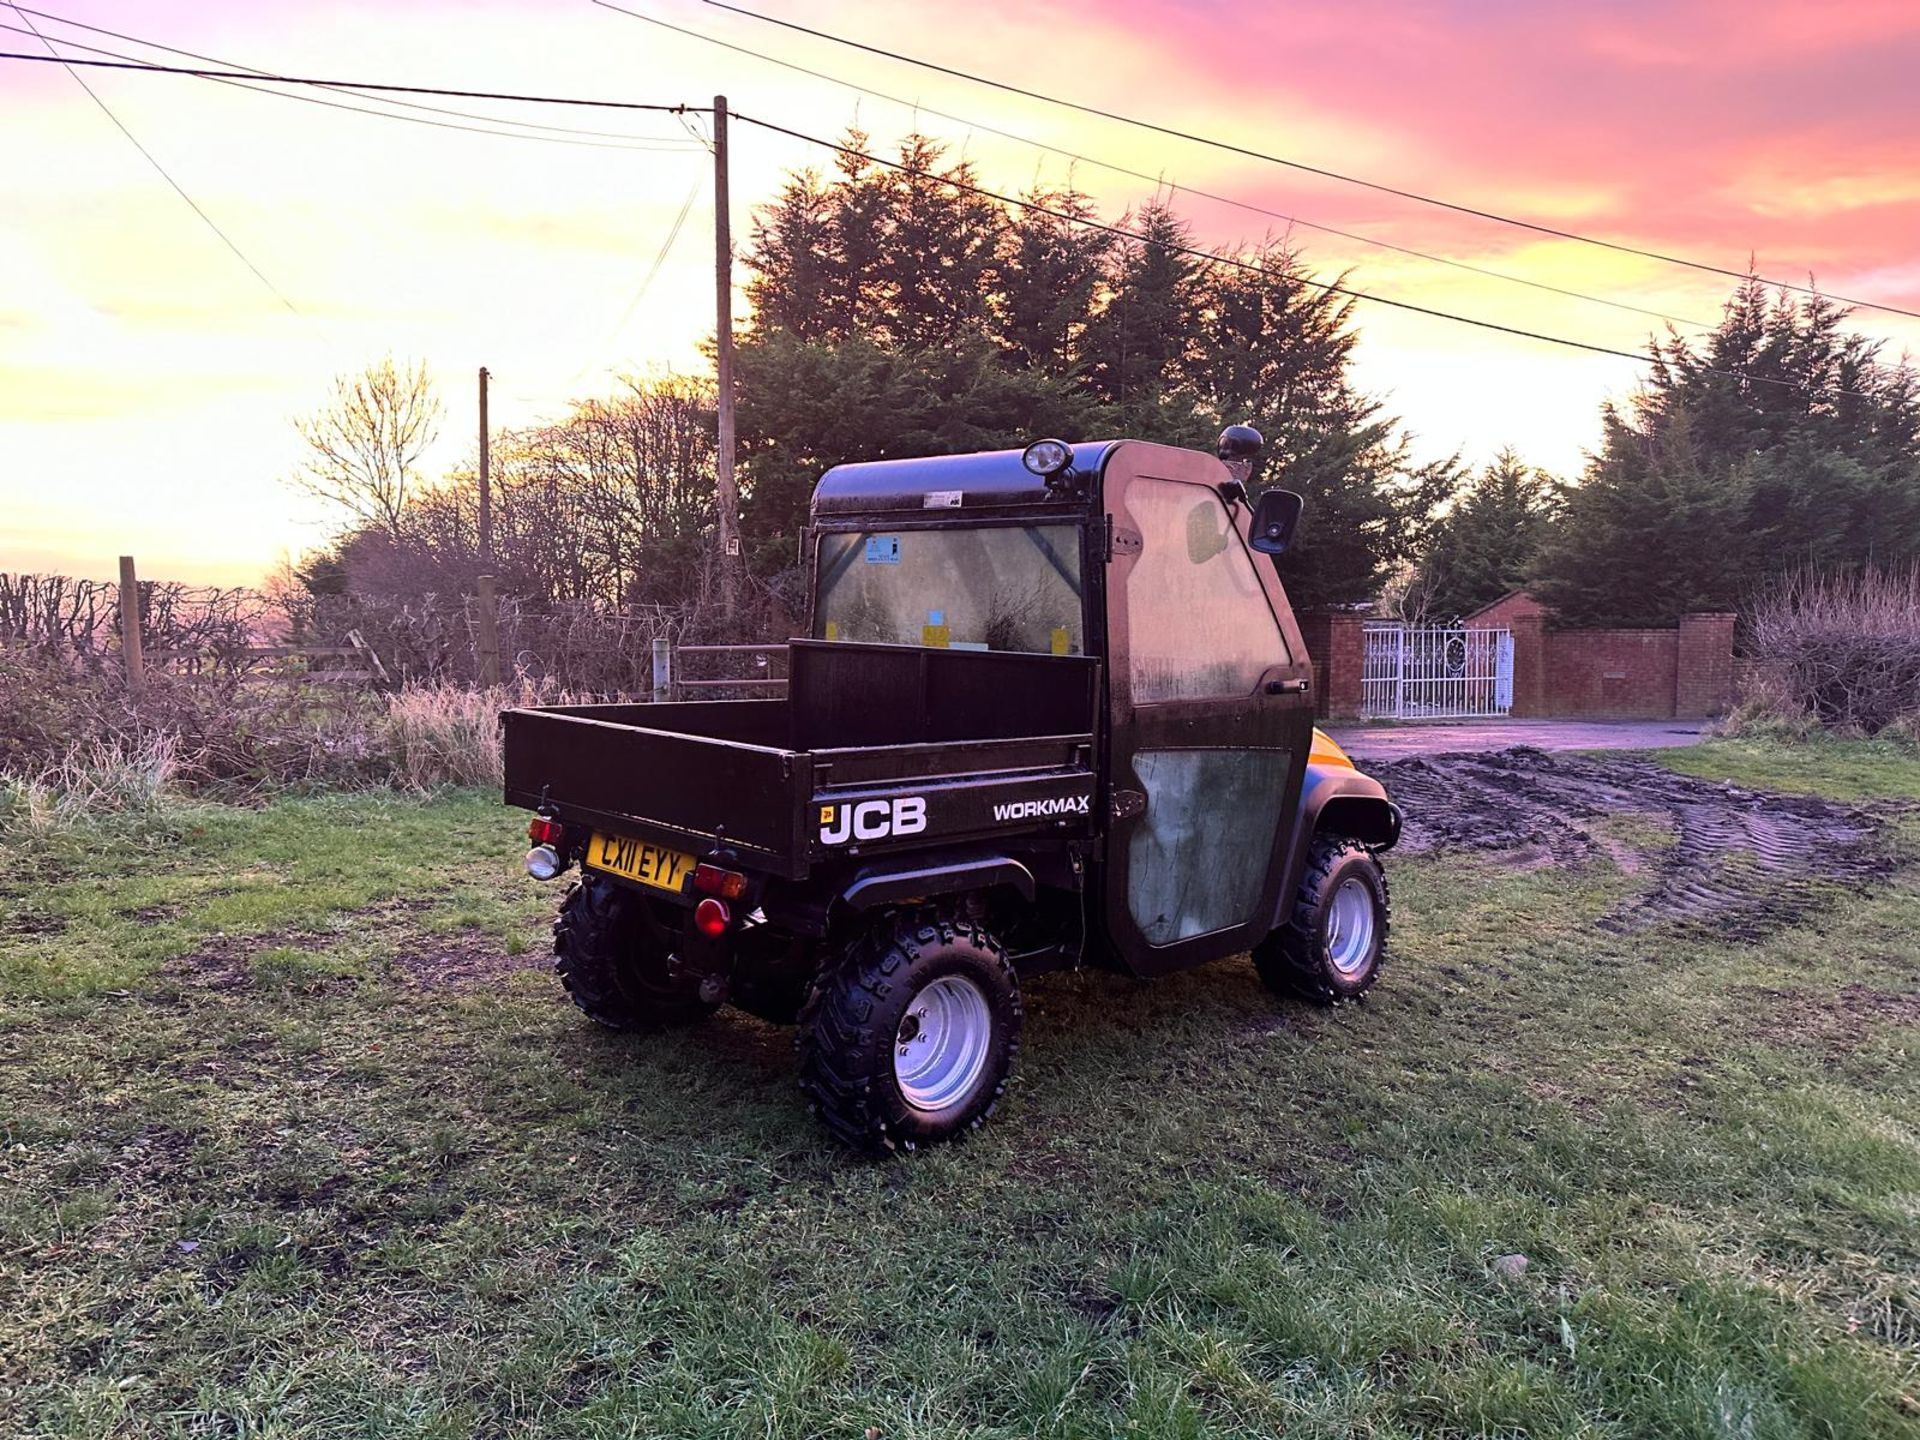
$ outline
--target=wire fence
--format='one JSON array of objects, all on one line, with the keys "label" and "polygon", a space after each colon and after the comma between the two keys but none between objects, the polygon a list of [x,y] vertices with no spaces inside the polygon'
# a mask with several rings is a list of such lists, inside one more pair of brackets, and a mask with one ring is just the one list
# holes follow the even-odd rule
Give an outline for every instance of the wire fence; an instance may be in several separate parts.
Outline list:
[{"label": "wire fence", "polygon": [[[380,690],[423,684],[468,687],[508,683],[585,695],[648,696],[656,689],[655,641],[684,658],[685,694],[778,694],[785,655],[778,645],[702,645],[700,618],[692,606],[613,606],[592,602],[539,603],[512,596],[491,597],[492,623],[487,625],[482,595],[430,595],[408,598],[284,593],[137,580],[138,656],[131,657],[118,584],[63,576],[0,573],[0,650],[23,654],[72,674],[123,677],[133,664],[152,674],[203,680],[318,683]],[[681,681],[683,663],[671,665],[674,681]]]}]

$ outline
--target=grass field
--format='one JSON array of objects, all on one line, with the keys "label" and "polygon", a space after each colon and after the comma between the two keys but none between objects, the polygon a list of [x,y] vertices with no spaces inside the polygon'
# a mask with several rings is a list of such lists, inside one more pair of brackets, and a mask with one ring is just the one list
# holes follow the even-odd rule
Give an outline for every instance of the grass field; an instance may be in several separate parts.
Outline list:
[{"label": "grass field", "polygon": [[[518,876],[520,820],[483,797],[289,799],[255,811],[211,808],[12,850],[0,881],[0,1435],[469,1436],[1914,1436],[1920,1425],[1920,869],[1867,897],[1840,895],[1808,924],[1741,948],[1659,931],[1611,936],[1589,922],[1657,872],[1515,870],[1452,858],[1397,863],[1393,967],[1367,1004],[1323,1013],[1269,998],[1242,960],[1146,986],[1095,974],[1033,982],[1019,1083],[993,1125],[968,1144],[891,1165],[845,1158],[816,1134],[793,1087],[790,1035],[734,1013],[668,1038],[619,1038],[588,1026],[544,971],[545,925],[557,893]],[[1661,757],[1698,774],[1846,793],[1920,796],[1920,762],[1891,750],[1794,752],[1721,743]],[[1919,814],[1900,821],[1898,844],[1920,853]]]}]

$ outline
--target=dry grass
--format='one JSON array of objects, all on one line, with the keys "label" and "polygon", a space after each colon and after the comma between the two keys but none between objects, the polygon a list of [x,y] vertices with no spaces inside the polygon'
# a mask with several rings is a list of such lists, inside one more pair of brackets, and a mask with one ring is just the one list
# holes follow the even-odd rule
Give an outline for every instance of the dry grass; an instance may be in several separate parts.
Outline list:
[{"label": "dry grass", "polygon": [[389,697],[384,724],[394,783],[417,790],[429,790],[445,785],[496,787],[503,781],[498,715],[504,700],[501,690],[468,690],[450,686],[409,687]]},{"label": "dry grass", "polygon": [[512,706],[565,702],[579,697],[548,682],[522,677],[507,685],[478,690],[451,683],[411,684],[391,694],[313,690],[227,680],[199,683],[179,677],[155,676],[137,699],[111,678],[75,673],[0,652],[0,827],[18,838],[109,814],[154,807],[163,791],[229,799],[256,799],[281,790],[360,790],[389,786],[423,792],[454,785],[498,788],[502,774],[498,713]]},{"label": "dry grass", "polygon": [[475,690],[453,685],[409,686],[388,697],[383,732],[391,784],[423,792],[447,786],[474,786],[498,789],[504,781],[499,718],[501,710],[523,705],[571,703],[575,697],[555,687],[524,679],[516,684]]},{"label": "dry grass", "polygon": [[179,745],[177,737],[164,731],[89,741],[75,746],[53,764],[34,772],[0,776],[0,837],[41,838],[81,823],[109,816],[157,815],[178,797]]}]

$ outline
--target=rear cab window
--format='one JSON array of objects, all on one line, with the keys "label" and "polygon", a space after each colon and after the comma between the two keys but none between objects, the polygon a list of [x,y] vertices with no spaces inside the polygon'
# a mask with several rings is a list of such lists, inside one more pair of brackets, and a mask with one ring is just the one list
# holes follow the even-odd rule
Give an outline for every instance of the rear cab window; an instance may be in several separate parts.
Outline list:
[{"label": "rear cab window", "polygon": [[818,543],[814,638],[824,640],[1073,655],[1086,653],[1080,534],[1077,526],[1044,524],[822,533]]}]

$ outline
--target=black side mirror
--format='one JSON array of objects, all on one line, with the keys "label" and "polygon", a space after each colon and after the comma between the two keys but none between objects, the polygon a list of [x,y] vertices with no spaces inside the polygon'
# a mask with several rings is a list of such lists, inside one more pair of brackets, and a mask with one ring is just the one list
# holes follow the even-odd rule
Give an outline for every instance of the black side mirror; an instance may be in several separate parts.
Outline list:
[{"label": "black side mirror", "polygon": [[1299,493],[1271,488],[1261,494],[1255,504],[1250,526],[1249,542],[1256,551],[1275,556],[1283,555],[1289,548],[1304,507],[1304,499]]}]

